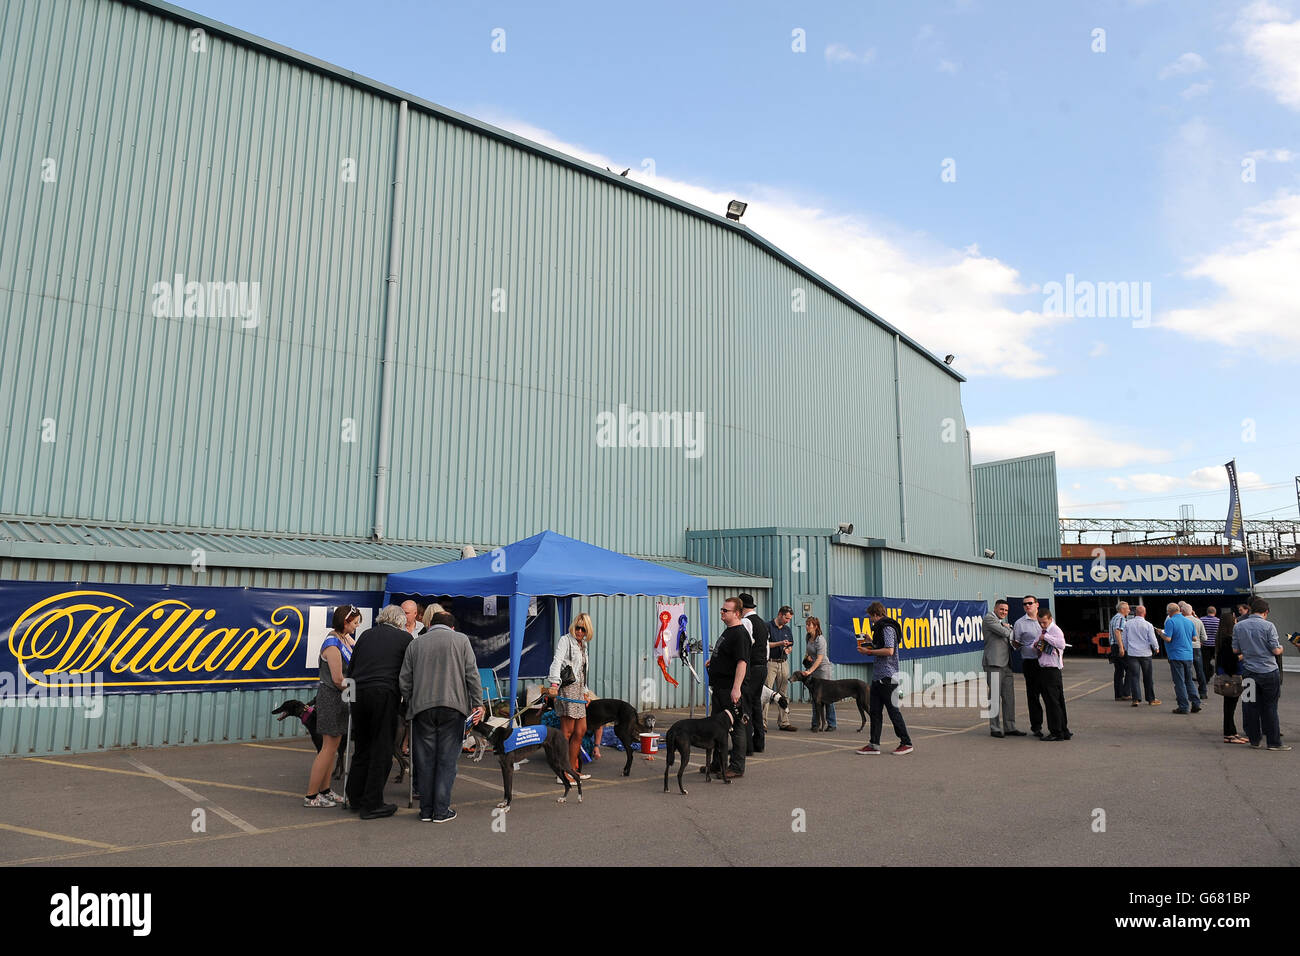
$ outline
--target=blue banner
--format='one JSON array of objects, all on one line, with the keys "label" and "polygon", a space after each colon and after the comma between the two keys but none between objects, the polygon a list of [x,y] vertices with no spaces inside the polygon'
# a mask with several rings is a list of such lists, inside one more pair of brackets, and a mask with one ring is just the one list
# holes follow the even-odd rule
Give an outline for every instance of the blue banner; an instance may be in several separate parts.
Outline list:
[{"label": "blue banner", "polygon": [[1230,502],[1228,514],[1225,523],[1224,535],[1229,540],[1240,540],[1245,546],[1246,538],[1241,508],[1235,463],[1235,459],[1225,465],[1228,474],[1230,485]]},{"label": "blue banner", "polygon": [[[39,696],[53,688],[122,694],[176,691],[218,691],[304,685],[304,694],[319,680],[319,650],[337,605],[354,604],[363,612],[359,634],[370,626],[383,598],[383,592],[317,591],[241,588],[14,582],[0,582],[0,697]],[[484,616],[482,599],[459,599],[452,604],[461,631],[469,636],[480,667],[503,667],[509,656],[509,615],[502,601],[501,613]],[[550,662],[554,616],[550,601],[540,601],[541,614],[529,619],[520,673],[540,676]]]},{"label": "blue banner", "polygon": [[983,649],[982,621],[989,605],[984,601],[928,600],[875,597],[853,597],[830,595],[829,602],[828,656],[833,663],[873,663],[872,657],[858,652],[859,646],[870,646],[871,630],[867,609],[874,600],[882,603],[888,616],[899,623],[903,644],[899,657],[903,660],[960,653]]},{"label": "blue banner", "polygon": [[545,741],[549,728],[543,725],[533,725],[515,729],[504,742],[504,751],[510,752],[523,747],[538,745]]},{"label": "blue banner", "polygon": [[1038,566],[1055,574],[1054,593],[1058,596],[1201,595],[1248,593],[1246,562],[1244,558],[1210,556],[1199,557],[1040,559]]}]

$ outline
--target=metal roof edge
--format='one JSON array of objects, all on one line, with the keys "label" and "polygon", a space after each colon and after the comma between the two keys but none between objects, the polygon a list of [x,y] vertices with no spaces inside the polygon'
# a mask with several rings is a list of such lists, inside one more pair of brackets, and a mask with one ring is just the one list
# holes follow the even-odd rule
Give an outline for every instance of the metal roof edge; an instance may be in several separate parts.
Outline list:
[{"label": "metal roof edge", "polygon": [[977,468],[1000,465],[1042,458],[1055,457],[1055,450],[1050,451],[1003,459],[999,459],[976,463],[972,464],[972,468]]},{"label": "metal roof edge", "polygon": [[933,353],[814,271],[747,227],[648,186],[622,177],[587,162],[552,149],[430,101],[409,94],[359,73],[339,67],[305,53],[161,0],[118,0],[127,4],[197,26],[350,84],[365,88],[431,113],[448,121],[586,173],[596,175],[620,186],[644,193],[651,198],[707,220],[718,226],[734,230],[822,287],[826,291],[907,344],[925,358],[960,382],[968,380]]},{"label": "metal roof edge", "polygon": [[763,527],[763,528],[696,530],[687,530],[686,535],[688,540],[693,539],[697,540],[723,537],[788,535],[793,534],[831,537],[835,535],[835,529],[828,528]]},{"label": "metal roof edge", "polygon": [[[41,560],[79,561],[94,563],[154,564],[161,565],[192,566],[195,558],[191,550],[135,548],[112,546],[0,541],[0,557]],[[430,562],[391,561],[370,559],[318,557],[300,554],[274,553],[249,553],[210,551],[204,549],[203,566],[299,571],[316,571],[385,574],[425,567]]]},{"label": "metal roof edge", "polygon": [[[968,555],[960,555],[920,548],[881,538],[866,538],[843,535],[833,535],[832,543],[868,549],[889,550],[929,557],[982,567],[994,567],[1006,570],[1026,573],[1043,574],[1043,570],[1035,566],[1023,565]],[[1047,576],[1056,577],[1048,572]]]}]

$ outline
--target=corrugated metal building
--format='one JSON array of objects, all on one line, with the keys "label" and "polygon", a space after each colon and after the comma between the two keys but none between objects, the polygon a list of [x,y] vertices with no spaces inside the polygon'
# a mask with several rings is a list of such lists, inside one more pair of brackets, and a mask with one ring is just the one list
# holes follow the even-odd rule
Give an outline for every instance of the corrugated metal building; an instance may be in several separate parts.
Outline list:
[{"label": "corrugated metal building", "polygon": [[979,548],[993,550],[998,559],[1021,564],[1037,564],[1039,558],[1060,556],[1061,550],[1060,527],[1055,452],[975,464],[972,470],[976,520]]},{"label": "corrugated metal building", "polygon": [[[781,603],[822,608],[829,593],[941,597],[1051,591],[1043,573],[981,558],[960,375],[885,321],[739,223],[341,69],[160,2],[53,0],[1,8],[0,172],[9,194],[0,212],[0,337],[9,370],[0,385],[0,579],[380,590],[384,573],[457,557],[462,543],[503,544],[546,528],[707,576],[717,598],[746,586],[768,613]],[[158,694],[150,713],[90,740],[0,717],[0,754],[276,734],[254,694]],[[636,699],[636,681],[651,674],[645,619],[654,617],[650,599],[592,599],[605,640],[592,651],[596,692]],[[662,447],[642,447],[622,422],[638,410],[678,416]],[[794,546],[810,558],[803,578],[788,570]],[[202,574],[190,568],[196,548],[207,558]],[[850,521],[861,537],[833,532]]]}]

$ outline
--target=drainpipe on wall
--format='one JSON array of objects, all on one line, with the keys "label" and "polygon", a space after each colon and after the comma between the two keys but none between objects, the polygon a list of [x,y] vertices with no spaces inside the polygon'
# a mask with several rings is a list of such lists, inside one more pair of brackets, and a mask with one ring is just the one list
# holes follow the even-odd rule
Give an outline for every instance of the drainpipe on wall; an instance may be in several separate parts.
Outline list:
[{"label": "drainpipe on wall", "polygon": [[386,509],[390,422],[391,418],[397,325],[403,190],[405,174],[406,139],[408,103],[402,99],[399,108],[394,178],[392,193],[393,201],[390,225],[390,248],[386,284],[385,344],[381,370],[381,402],[379,418],[374,520],[372,533],[375,541],[382,541],[384,537],[384,517]]},{"label": "drainpipe on wall", "polygon": [[897,451],[899,478],[900,528],[900,541],[907,543],[906,490],[905,482],[904,437],[901,402],[900,359],[900,337],[895,333],[894,340],[894,373],[896,416]]},{"label": "drainpipe on wall", "polygon": [[973,477],[973,468],[971,452],[971,446],[969,429],[965,429],[965,448],[969,493],[971,502],[972,546],[972,554],[977,557],[982,557],[983,551],[979,538],[976,515],[976,506]]}]

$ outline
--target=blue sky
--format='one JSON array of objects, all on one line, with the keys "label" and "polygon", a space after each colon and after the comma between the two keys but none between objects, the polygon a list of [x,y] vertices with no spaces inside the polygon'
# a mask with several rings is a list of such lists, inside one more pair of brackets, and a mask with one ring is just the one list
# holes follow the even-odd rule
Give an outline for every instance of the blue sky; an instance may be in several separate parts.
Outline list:
[{"label": "blue sky", "polygon": [[[633,168],[632,177],[718,212],[732,196],[752,202],[744,222],[941,355],[956,353],[976,460],[1056,449],[1063,515],[1167,517],[1189,502],[1200,519],[1227,513],[1222,463],[1235,457],[1246,484],[1246,514],[1295,519],[1300,440],[1292,383],[1300,342],[1300,3],[1163,0],[1057,3],[942,0],[938,2],[613,4],[250,2],[246,0],[188,0],[187,8],[598,163]],[[1135,283],[1150,312],[1048,315],[1047,285],[1069,276],[1079,283]],[[491,50],[496,28],[505,30],[505,52]]]}]

